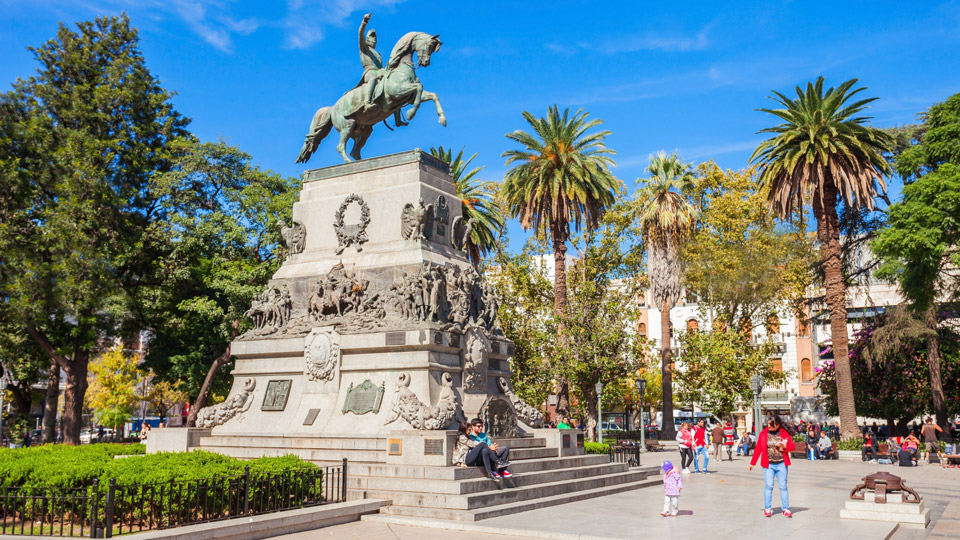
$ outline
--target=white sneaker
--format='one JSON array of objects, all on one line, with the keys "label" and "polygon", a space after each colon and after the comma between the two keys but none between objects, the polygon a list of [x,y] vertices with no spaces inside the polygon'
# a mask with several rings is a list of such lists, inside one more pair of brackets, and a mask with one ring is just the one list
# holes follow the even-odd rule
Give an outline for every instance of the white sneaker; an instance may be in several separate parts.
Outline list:
[{"label": "white sneaker", "polygon": [[690,474],[690,470],[688,468],[684,468],[682,471],[682,473],[686,474]]}]

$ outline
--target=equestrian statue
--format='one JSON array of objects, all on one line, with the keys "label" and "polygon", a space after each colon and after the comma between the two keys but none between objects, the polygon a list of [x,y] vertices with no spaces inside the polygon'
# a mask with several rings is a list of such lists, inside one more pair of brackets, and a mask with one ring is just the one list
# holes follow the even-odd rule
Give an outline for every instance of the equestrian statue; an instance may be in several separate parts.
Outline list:
[{"label": "equestrian statue", "polygon": [[[316,111],[296,162],[306,164],[333,126],[339,133],[340,137],[337,149],[345,162],[361,159],[361,151],[376,124],[393,116],[396,126],[403,126],[413,119],[423,101],[431,101],[435,104],[440,124],[446,127],[446,118],[436,94],[425,90],[417,77],[413,57],[416,52],[418,66],[429,66],[432,53],[437,52],[442,44],[438,35],[431,35],[421,32],[410,32],[403,36],[395,45],[386,64],[382,63],[382,57],[375,49],[377,41],[376,32],[372,29],[364,34],[371,15],[366,14],[360,27],[359,35],[360,55],[364,73],[359,83],[345,94],[331,107],[323,107]],[[346,144],[348,139],[354,139],[352,151],[347,155]],[[406,105],[412,106],[406,111],[405,120],[401,110]]]}]

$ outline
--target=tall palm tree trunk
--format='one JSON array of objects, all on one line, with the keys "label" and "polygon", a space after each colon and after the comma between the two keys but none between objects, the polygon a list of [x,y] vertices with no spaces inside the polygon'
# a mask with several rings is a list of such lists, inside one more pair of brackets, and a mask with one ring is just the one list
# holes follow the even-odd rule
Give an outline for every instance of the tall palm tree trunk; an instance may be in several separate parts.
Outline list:
[{"label": "tall palm tree trunk", "polygon": [[[559,227],[554,227],[553,236],[554,260],[555,264],[554,273],[554,312],[557,322],[557,342],[559,346],[563,347],[565,343],[565,332],[564,317],[567,311],[567,286],[565,260],[566,248],[564,235]],[[559,377],[557,387],[557,403],[556,412],[558,417],[569,415],[570,402],[569,397],[569,383],[564,377]]]},{"label": "tall palm tree trunk", "polygon": [[948,434],[946,402],[941,375],[939,340],[937,330],[936,303],[932,301],[925,314],[925,322],[933,332],[926,340],[928,352],[927,357],[932,397],[937,424]]},{"label": "tall palm tree trunk", "polygon": [[661,351],[662,373],[662,396],[663,400],[662,423],[662,435],[664,439],[671,440],[675,435],[675,429],[673,415],[672,377],[671,354],[670,315],[671,305],[665,301],[661,307]]},{"label": "tall palm tree trunk", "polygon": [[830,315],[831,336],[835,365],[841,437],[845,439],[859,437],[860,433],[857,424],[857,417],[853,391],[851,370],[849,361],[846,302],[846,290],[842,272],[842,255],[840,241],[840,228],[836,205],[838,193],[832,181],[827,181],[821,198],[814,197],[813,206],[814,214],[818,225],[817,230],[818,238],[821,244],[821,258],[824,268],[826,302]]}]

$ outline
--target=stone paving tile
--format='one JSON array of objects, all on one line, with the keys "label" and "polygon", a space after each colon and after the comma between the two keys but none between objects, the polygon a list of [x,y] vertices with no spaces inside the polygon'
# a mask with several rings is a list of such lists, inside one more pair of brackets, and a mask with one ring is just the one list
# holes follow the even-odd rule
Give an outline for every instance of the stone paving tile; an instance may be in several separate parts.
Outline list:
[{"label": "stone paving tile", "polygon": [[[853,462],[796,460],[790,470],[790,501],[795,516],[789,520],[778,514],[769,519],[762,516],[763,477],[759,466],[749,473],[746,458],[737,458],[732,462],[711,462],[712,475],[685,475],[685,488],[680,499],[681,515],[676,518],[661,518],[663,493],[660,487],[644,489],[477,522],[479,525],[535,535],[540,531],[550,535],[593,536],[604,538],[675,538],[680,539],[776,537],[789,539],[846,540],[885,539],[895,527],[892,523],[839,519],[839,512],[853,487],[867,474],[884,470],[904,478],[908,486],[917,489],[931,510],[931,524],[925,529],[901,528],[892,538],[915,540],[943,540],[960,538],[960,522],[951,519],[959,507],[947,504],[960,498],[960,469],[945,469],[935,466],[908,468]],[[283,540],[311,540],[327,538],[421,540],[484,540],[505,537],[501,534],[460,531],[373,522],[357,522],[308,532],[278,537]],[[645,465],[664,459],[677,460],[673,452],[644,455]],[[778,491],[774,490],[773,509],[780,509]],[[939,517],[949,515],[939,524]]]}]

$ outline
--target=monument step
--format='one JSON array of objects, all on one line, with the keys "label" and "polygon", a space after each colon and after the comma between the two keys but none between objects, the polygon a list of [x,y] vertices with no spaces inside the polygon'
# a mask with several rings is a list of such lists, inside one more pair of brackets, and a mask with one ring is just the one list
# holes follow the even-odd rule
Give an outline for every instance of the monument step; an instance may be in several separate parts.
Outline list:
[{"label": "monument step", "polygon": [[232,435],[222,436],[213,435],[201,438],[201,446],[234,447],[284,448],[313,449],[386,450],[388,442],[383,438],[341,438],[319,437],[289,437],[241,436]]},{"label": "monument step", "polygon": [[[380,463],[359,463],[349,462],[348,467],[348,475],[417,479],[461,480],[485,478],[479,467],[470,467],[464,468],[451,466],[440,467],[384,464]],[[575,467],[593,466],[610,463],[609,457],[605,455],[581,455],[574,456],[533,459],[514,462],[510,465],[510,470],[518,474]],[[325,466],[338,465],[336,461],[329,462],[314,462],[318,465]]]},{"label": "monument step", "polygon": [[457,495],[418,492],[383,490],[366,490],[366,498],[389,499],[393,504],[401,506],[412,506],[459,510],[470,510],[516,503],[560,494],[593,489],[643,480],[647,477],[647,472],[635,470],[575,479],[511,488],[504,485],[502,489],[472,494]]},{"label": "monument step", "polygon": [[[436,493],[456,495],[471,494],[497,490],[497,486],[491,479],[484,477],[460,480],[394,478],[375,476],[348,475],[348,490],[369,491],[381,491],[385,490],[424,493]],[[513,474],[513,483],[518,487],[525,487],[545,483],[557,482],[623,472],[627,470],[626,464],[607,463],[598,465]]]},{"label": "monument step", "polygon": [[539,448],[546,447],[546,439],[544,438],[528,437],[530,438],[518,438],[494,439],[495,442],[503,446],[508,446],[511,450],[525,448]]},{"label": "monument step", "polygon": [[543,447],[544,448],[521,448],[515,449],[511,448],[510,453],[510,462],[522,460],[543,458],[558,457],[560,449]]},{"label": "monument step", "polygon": [[658,478],[654,478],[614,484],[577,491],[556,494],[519,503],[511,502],[474,510],[456,510],[415,506],[406,506],[394,504],[380,509],[380,513],[384,515],[403,516],[462,521],[477,521],[542,508],[604,496],[631,490],[659,486],[663,482]]},{"label": "monument step", "polygon": [[362,462],[381,463],[386,461],[386,450],[359,450],[325,449],[288,448],[278,447],[252,447],[214,446],[203,444],[198,449],[222,454],[241,459],[254,459],[262,457],[276,457],[288,455],[294,455],[302,459],[316,463],[322,462],[331,464],[342,463],[342,459],[346,458],[350,462]]}]

